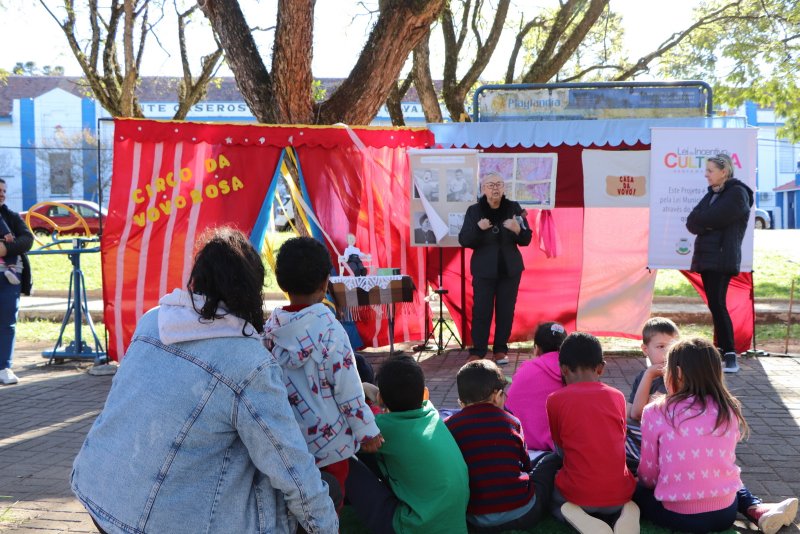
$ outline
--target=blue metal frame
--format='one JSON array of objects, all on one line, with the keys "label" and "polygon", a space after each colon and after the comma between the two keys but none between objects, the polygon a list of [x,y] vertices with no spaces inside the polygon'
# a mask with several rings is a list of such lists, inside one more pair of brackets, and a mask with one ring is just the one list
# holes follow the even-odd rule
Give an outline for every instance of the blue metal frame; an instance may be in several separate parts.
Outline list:
[{"label": "blue metal frame", "polygon": [[[100,237],[88,238],[75,237],[68,239],[54,239],[41,248],[29,251],[29,255],[67,254],[73,266],[69,286],[67,312],[63,318],[58,338],[54,347],[51,351],[43,351],[41,356],[49,358],[48,364],[66,359],[93,359],[96,366],[107,362],[107,354],[98,336],[88,309],[88,300],[85,288],[85,281],[80,265],[80,255],[86,253],[95,253],[100,251]],[[66,328],[74,313],[74,340],[66,347],[60,350]],[[84,318],[90,329],[95,345],[93,350],[88,343],[83,340],[82,333],[82,326]],[[65,250],[52,248],[64,244],[69,244],[72,248]],[[86,247],[94,242],[98,245],[91,248]]]}]

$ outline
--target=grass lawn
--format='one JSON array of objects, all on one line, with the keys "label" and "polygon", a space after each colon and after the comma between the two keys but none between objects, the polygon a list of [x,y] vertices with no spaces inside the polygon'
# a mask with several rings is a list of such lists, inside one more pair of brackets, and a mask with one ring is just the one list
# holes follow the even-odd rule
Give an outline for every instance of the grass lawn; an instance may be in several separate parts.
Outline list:
[{"label": "grass lawn", "polygon": [[[776,247],[781,237],[777,231],[764,230],[756,233],[754,269],[755,294],[757,298],[776,298],[789,299],[792,278],[800,280],[800,265],[789,261],[790,255],[786,250]],[[65,290],[68,286],[72,267],[67,255],[41,255],[30,257],[36,290]],[[659,270],[656,279],[655,296],[673,296],[696,297],[697,293],[678,270]],[[80,258],[87,290],[102,288],[102,280],[99,253],[85,254]],[[266,273],[264,291],[269,292],[279,292],[273,271],[265,259]],[[285,241],[294,235],[290,232],[272,232],[267,235],[275,251]],[[789,242],[786,246],[792,247],[798,243]],[[800,292],[799,284],[795,291]]]},{"label": "grass lawn", "polygon": [[[65,254],[49,254],[45,255],[31,255],[30,258],[35,290],[48,291],[66,290],[69,286],[72,267],[69,257]],[[86,253],[81,256],[81,269],[84,275],[84,282],[87,290],[97,290],[102,288],[102,274],[100,253]],[[280,292],[275,279],[274,273],[265,258],[265,267],[266,271],[264,292]],[[282,243],[294,235],[290,232],[276,232],[268,234],[268,238],[276,251]]]},{"label": "grass lawn", "polygon": [[[509,534],[524,534],[538,532],[545,532],[549,534],[574,534],[576,531],[569,526],[559,522],[548,515],[544,520],[534,527],[528,530],[513,530],[503,531]],[[344,506],[340,515],[340,532],[343,534],[370,534],[358,518],[353,508],[349,506]],[[671,534],[671,530],[656,526],[646,521],[641,521],[641,534]],[[730,529],[724,533],[736,534],[736,530]]]}]

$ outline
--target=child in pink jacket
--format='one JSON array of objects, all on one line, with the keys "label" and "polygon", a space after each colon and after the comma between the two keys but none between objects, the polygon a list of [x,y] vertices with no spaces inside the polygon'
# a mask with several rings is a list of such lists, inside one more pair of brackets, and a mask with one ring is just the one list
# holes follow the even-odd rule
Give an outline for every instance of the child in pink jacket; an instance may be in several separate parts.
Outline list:
[{"label": "child in pink jacket", "polygon": [[555,322],[547,322],[538,325],[534,337],[534,352],[535,358],[522,364],[515,374],[507,395],[506,408],[520,420],[528,449],[532,451],[553,451],[554,446],[550,431],[545,405],[547,397],[553,392],[564,387],[559,364],[558,351],[567,334],[563,326]]}]

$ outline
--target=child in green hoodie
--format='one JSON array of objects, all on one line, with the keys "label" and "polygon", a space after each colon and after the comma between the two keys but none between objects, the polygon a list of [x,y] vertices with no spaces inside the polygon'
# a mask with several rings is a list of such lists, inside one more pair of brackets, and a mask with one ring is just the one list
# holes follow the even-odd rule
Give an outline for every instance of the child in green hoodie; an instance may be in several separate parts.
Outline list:
[{"label": "child in green hoodie", "polygon": [[425,399],[427,395],[423,371],[415,360],[408,355],[388,359],[378,371],[379,402],[387,412],[376,416],[376,422],[385,441],[376,454],[359,454],[357,459],[350,459],[350,471],[346,485],[348,498],[359,516],[371,532],[406,534],[415,533],[467,533],[466,510],[469,499],[469,482],[467,468],[457,444],[431,403]]}]

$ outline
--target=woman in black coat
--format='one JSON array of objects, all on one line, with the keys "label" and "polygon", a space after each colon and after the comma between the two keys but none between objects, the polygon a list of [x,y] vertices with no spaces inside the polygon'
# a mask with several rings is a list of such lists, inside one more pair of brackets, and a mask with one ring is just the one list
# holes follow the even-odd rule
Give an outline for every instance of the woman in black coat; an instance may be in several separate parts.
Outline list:
[{"label": "woman in black coat", "polygon": [[736,359],[733,327],[726,303],[727,291],[731,278],[739,273],[741,258],[741,245],[748,225],[750,210],[753,204],[753,191],[745,184],[734,177],[732,159],[726,154],[719,154],[707,160],[705,176],[709,184],[707,193],[687,217],[686,226],[691,233],[696,235],[691,270],[700,273],[713,321],[715,339],[723,354],[725,372],[736,373],[739,369]]},{"label": "woman in black coat", "polygon": [[518,289],[524,265],[518,246],[527,246],[531,241],[532,234],[523,210],[517,202],[506,199],[504,195],[504,182],[501,176],[493,173],[483,177],[481,185],[483,194],[477,203],[468,207],[459,236],[459,243],[464,247],[473,249],[470,266],[473,286],[472,333],[473,347],[469,352],[474,359],[483,358],[487,355],[489,333],[493,315],[496,310],[494,342],[493,346],[494,360],[499,364],[507,363],[508,341],[511,332]]}]

